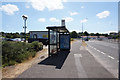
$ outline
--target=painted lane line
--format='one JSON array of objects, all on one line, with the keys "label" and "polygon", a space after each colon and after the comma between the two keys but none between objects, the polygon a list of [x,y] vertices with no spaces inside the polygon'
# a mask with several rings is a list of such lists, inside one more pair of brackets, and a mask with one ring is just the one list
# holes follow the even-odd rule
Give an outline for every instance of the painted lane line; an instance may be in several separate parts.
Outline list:
[{"label": "painted lane line", "polygon": [[91,48],[93,48],[99,52],[105,55],[107,53],[102,52],[99,50],[91,46]]},{"label": "painted lane line", "polygon": [[[95,48],[94,47],[95,50],[105,55],[107,53],[102,52],[99,50]],[[114,59],[116,58],[113,57],[108,55],[109,58]]]},{"label": "painted lane line", "polygon": [[98,50],[96,51],[100,52],[102,51]]},{"label": "painted lane line", "polygon": [[120,62],[118,61],[117,61],[118,63]]},{"label": "painted lane line", "polygon": [[94,48],[92,46],[89,47]]},{"label": "painted lane line", "polygon": [[97,49],[95,48],[94,48],[95,50]]},{"label": "painted lane line", "polygon": [[117,47],[112,47],[115,48]]},{"label": "painted lane line", "polygon": [[114,59],[113,57],[108,55],[109,58]]},{"label": "painted lane line", "polygon": [[107,53],[101,52],[102,54],[106,54]]},{"label": "painted lane line", "polygon": [[[80,58],[80,54],[74,54],[75,62],[78,73],[78,77],[81,78],[88,78],[84,69],[81,63]],[[81,54],[81,56],[82,56],[82,55]]]},{"label": "painted lane line", "polygon": [[82,57],[81,53],[80,55],[79,53],[79,57]]}]

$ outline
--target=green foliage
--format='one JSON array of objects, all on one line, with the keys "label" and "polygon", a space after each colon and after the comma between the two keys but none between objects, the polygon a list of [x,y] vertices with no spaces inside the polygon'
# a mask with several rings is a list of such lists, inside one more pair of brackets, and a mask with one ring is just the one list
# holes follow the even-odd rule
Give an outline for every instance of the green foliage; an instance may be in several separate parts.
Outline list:
[{"label": "green foliage", "polygon": [[75,39],[71,38],[71,42],[72,41]]},{"label": "green foliage", "polygon": [[[24,33],[20,33],[20,35],[18,32],[14,33],[7,33],[1,32],[2,36],[2,37],[9,38],[24,38],[25,34]],[[28,39],[30,35],[30,33],[26,33],[26,38]]]},{"label": "green foliage", "polygon": [[14,65],[14,64],[23,62],[25,60],[29,59],[29,57],[35,57],[37,51],[44,49],[43,48],[43,44],[39,42],[36,42],[36,41],[32,43],[18,42],[4,41],[2,43],[2,62],[3,66],[5,66]]},{"label": "green foliage", "polygon": [[33,49],[37,51],[44,49],[43,48],[43,47],[42,43],[37,42],[39,41],[36,41],[32,42],[33,47],[34,45]]},{"label": "green foliage", "polygon": [[86,30],[84,33],[85,36],[88,36],[89,34]]},{"label": "green foliage", "polygon": [[78,35],[76,31],[72,31],[70,34],[71,38],[77,38],[78,36]]}]

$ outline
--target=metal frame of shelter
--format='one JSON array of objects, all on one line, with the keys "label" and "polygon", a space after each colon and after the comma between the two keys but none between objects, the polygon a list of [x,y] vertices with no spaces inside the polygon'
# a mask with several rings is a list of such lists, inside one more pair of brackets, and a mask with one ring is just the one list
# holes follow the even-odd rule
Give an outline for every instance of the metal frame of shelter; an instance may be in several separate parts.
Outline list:
[{"label": "metal frame of shelter", "polygon": [[[70,34],[69,31],[66,28],[65,26],[48,26],[48,27],[46,27],[48,29],[48,54],[50,56],[54,54],[57,54],[59,51],[61,51],[61,50],[70,50]],[[60,48],[61,47],[61,39],[62,39],[61,36],[64,35],[64,37],[68,37],[67,40],[68,43],[67,43],[68,45],[67,45],[67,48]],[[60,39],[61,38],[61,39]],[[63,38],[64,39],[64,38]],[[62,41],[63,41],[63,40]],[[64,43],[63,43],[64,44]]]}]

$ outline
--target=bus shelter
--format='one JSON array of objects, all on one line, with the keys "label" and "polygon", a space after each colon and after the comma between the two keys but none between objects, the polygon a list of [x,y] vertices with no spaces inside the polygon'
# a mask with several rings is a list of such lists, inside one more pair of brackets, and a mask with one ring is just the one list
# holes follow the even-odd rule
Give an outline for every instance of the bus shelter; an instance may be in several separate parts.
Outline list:
[{"label": "bus shelter", "polygon": [[48,28],[47,26],[48,32],[48,52],[49,56],[56,54],[60,51],[63,50],[70,50],[70,34],[68,30],[67,30],[65,26],[49,26]]}]

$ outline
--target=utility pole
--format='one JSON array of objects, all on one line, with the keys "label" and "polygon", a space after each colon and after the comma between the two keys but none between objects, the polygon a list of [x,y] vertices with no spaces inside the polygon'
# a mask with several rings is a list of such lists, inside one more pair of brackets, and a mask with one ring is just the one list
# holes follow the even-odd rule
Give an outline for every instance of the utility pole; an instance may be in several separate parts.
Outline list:
[{"label": "utility pole", "polygon": [[24,21],[24,27],[23,25],[24,31],[24,35],[25,39],[24,42],[26,42],[26,27],[27,29],[26,24],[27,16],[24,15],[22,16]]},{"label": "utility pole", "polygon": [[88,18],[84,19],[82,22],[81,20],[82,26],[82,42],[83,40],[83,23],[86,22],[87,22]]},{"label": "utility pole", "polygon": [[82,23],[82,42],[83,40],[83,21]]}]

